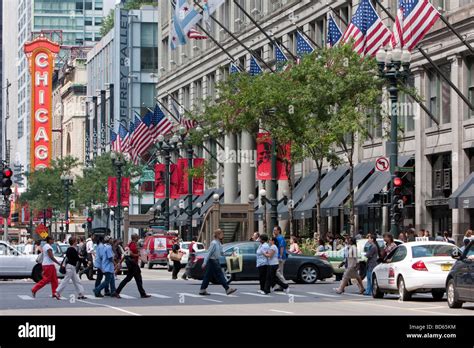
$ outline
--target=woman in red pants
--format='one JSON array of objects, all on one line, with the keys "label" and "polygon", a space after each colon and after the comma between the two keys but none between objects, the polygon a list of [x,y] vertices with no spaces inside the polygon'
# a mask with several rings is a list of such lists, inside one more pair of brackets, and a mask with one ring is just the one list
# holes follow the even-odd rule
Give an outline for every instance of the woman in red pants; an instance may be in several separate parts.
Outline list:
[{"label": "woman in red pants", "polygon": [[38,290],[39,290],[49,283],[51,282],[52,296],[59,300],[60,296],[56,292],[58,285],[58,281],[55,264],[61,265],[54,256],[53,251],[51,245],[54,241],[53,237],[48,236],[46,239],[46,243],[43,247],[42,255],[43,253],[42,268],[43,273],[42,275],[42,279],[31,289],[32,295],[34,298]]}]

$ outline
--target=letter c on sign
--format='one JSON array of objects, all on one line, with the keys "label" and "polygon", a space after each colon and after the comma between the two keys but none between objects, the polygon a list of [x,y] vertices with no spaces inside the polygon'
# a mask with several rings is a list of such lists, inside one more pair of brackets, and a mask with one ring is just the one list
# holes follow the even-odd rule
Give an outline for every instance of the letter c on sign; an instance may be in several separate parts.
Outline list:
[{"label": "letter c on sign", "polygon": [[[35,114],[35,118],[37,122],[42,123],[46,123],[48,120],[48,111],[45,109],[38,109]],[[42,116],[43,115],[45,116]]]},{"label": "letter c on sign", "polygon": [[35,157],[40,160],[46,160],[48,157],[48,149],[46,146],[42,145],[35,147]]},{"label": "letter c on sign", "polygon": [[44,68],[48,66],[48,55],[45,53],[40,53],[36,55],[35,62],[36,66],[41,67],[39,68]]}]

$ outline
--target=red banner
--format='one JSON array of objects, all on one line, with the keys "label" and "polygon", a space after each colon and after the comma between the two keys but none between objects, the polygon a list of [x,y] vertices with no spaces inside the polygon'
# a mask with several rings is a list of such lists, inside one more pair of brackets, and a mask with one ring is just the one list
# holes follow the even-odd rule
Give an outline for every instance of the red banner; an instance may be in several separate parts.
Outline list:
[{"label": "red banner", "polygon": [[188,188],[188,160],[184,158],[180,158],[177,162],[178,170],[178,194],[181,195],[187,195],[189,191]]},{"label": "red banner", "polygon": [[180,196],[178,189],[179,191],[179,179],[178,166],[175,164],[170,164],[170,198],[175,199],[179,198]]},{"label": "red banner", "polygon": [[165,173],[166,169],[165,164],[155,164],[155,180],[154,197],[159,199],[163,199],[165,198],[165,194],[166,186],[165,188],[166,180]]},{"label": "red banner", "polygon": [[[272,163],[272,139],[268,133],[258,133],[257,138],[257,180],[272,180],[272,171],[271,167]],[[283,145],[277,146],[277,180],[288,180],[288,174],[286,170],[286,162],[291,159],[291,144],[289,143]]]},{"label": "red banner", "polygon": [[[193,178],[193,195],[199,196],[204,194],[204,173],[202,176]],[[193,168],[203,168],[204,166],[204,158],[195,158],[193,161]]]},{"label": "red banner", "polygon": [[108,180],[108,205],[112,207],[118,206],[117,205],[117,200],[118,202],[117,195],[117,181],[116,177],[109,177]]},{"label": "red banner", "polygon": [[128,177],[123,177],[121,180],[121,190],[120,194],[121,198],[121,204],[123,207],[127,207],[129,206],[130,192],[130,178]]}]

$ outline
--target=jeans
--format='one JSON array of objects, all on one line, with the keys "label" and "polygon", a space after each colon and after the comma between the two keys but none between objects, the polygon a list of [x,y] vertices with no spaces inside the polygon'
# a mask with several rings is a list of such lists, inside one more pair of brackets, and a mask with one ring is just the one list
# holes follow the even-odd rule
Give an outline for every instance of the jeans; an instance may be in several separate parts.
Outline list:
[{"label": "jeans", "polygon": [[211,278],[211,276],[213,276],[215,280],[223,286],[225,290],[228,290],[229,288],[223,272],[221,268],[218,260],[210,259],[209,258],[208,264],[207,264],[204,276],[200,289],[203,290],[207,289],[208,286]]},{"label": "jeans", "polygon": [[134,261],[130,261],[128,262],[127,263],[127,274],[126,276],[119,285],[116,291],[117,294],[121,294],[120,293],[127,283],[131,281],[132,278],[134,278],[137,285],[138,290],[141,296],[145,296],[147,294],[146,293],[143,287],[143,283],[140,268],[137,263],[133,262]]},{"label": "jeans", "polygon": [[[95,283],[95,288],[98,288],[102,281],[104,276],[104,274],[98,267],[97,271]],[[110,288],[111,287],[107,286],[105,288],[105,294],[110,294]]]},{"label": "jeans", "polygon": [[367,269],[366,277],[367,279],[366,289],[365,294],[367,295],[371,295],[372,293],[372,273],[373,269]]},{"label": "jeans", "polygon": [[267,275],[266,279],[264,292],[266,293],[270,293],[270,289],[276,284],[278,284],[281,288],[286,289],[290,286],[289,285],[283,282],[278,276],[278,271],[279,265],[271,265],[267,266]]},{"label": "jeans", "polygon": [[84,294],[84,290],[83,286],[82,286],[78,275],[76,272],[76,267],[70,264],[66,264],[66,272],[65,276],[61,281],[56,291],[58,295],[62,293],[63,290],[67,285],[70,279],[71,280],[79,296],[83,296]]},{"label": "jeans", "polygon": [[114,272],[105,272],[104,275],[105,275],[105,279],[99,286],[94,289],[94,293],[97,294],[99,294],[100,293],[102,289],[107,288],[110,286],[110,289],[112,294],[115,293],[115,281]]},{"label": "jeans", "polygon": [[172,280],[173,279],[177,279],[177,276],[180,270],[181,266],[181,265],[180,261],[173,261]]},{"label": "jeans", "polygon": [[260,289],[261,291],[265,291],[265,286],[267,277],[267,273],[268,265],[265,265],[257,267],[259,275],[259,281]]}]

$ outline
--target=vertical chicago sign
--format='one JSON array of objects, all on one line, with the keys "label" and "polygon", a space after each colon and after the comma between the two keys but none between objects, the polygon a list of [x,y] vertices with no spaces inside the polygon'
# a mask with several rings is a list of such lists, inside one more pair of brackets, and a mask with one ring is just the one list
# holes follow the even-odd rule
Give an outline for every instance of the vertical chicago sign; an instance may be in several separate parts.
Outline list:
[{"label": "vertical chicago sign", "polygon": [[49,167],[51,159],[52,106],[52,79],[54,64],[54,58],[59,52],[60,46],[43,36],[40,36],[34,40],[24,45],[24,51],[29,60],[29,64],[32,84],[31,85],[31,127],[30,150],[30,168],[33,170]]}]

